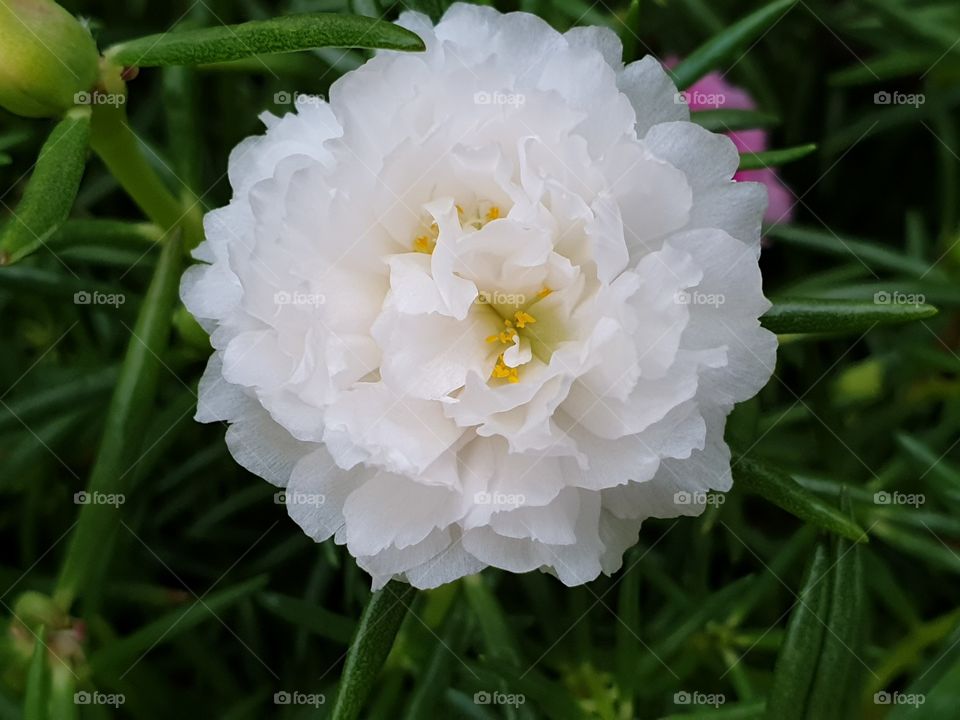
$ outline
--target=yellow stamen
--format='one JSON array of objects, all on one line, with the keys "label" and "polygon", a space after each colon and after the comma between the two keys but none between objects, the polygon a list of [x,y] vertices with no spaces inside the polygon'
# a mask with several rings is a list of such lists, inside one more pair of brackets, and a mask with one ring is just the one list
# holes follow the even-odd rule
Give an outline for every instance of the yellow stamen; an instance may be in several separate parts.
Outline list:
[{"label": "yellow stamen", "polygon": [[491,206],[489,210],[487,211],[486,216],[487,221],[491,221],[500,218],[500,210],[498,206]]},{"label": "yellow stamen", "polygon": [[518,368],[512,368],[506,365],[504,361],[504,355],[501,353],[498,357],[497,362],[492,372],[491,377],[494,378],[505,379],[511,383],[515,383],[519,382],[519,373]]},{"label": "yellow stamen", "polygon": [[428,254],[432,254],[435,245],[429,237],[421,235],[416,238],[413,244],[414,251]]},{"label": "yellow stamen", "polygon": [[519,328],[524,328],[528,324],[536,323],[536,319],[531,315],[522,310],[518,310],[515,314],[516,321]]},{"label": "yellow stamen", "polygon": [[539,299],[545,298],[553,292],[549,287],[544,286],[536,295],[536,298]]}]

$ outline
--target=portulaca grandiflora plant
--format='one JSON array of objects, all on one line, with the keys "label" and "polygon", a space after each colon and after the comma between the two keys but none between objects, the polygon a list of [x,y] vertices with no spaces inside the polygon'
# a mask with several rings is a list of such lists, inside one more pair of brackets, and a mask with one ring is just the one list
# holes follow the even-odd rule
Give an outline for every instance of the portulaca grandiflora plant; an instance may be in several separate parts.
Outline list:
[{"label": "portulaca grandiflora plant", "polygon": [[[81,252],[91,243],[152,258],[153,276],[138,303],[76,279],[74,303],[128,310],[127,349],[118,371],[105,381],[113,393],[89,482],[77,488],[78,518],[65,534],[62,565],[49,587],[19,594],[5,651],[25,690],[25,718],[66,717],[80,704],[124,704],[124,643],[159,642],[176,625],[149,626],[112,645],[99,622],[117,539],[140,538],[119,511],[136,485],[152,481],[140,464],[169,449],[162,434],[144,445],[157,417],[159,375],[171,371],[193,384],[178,355],[206,362],[192,402],[161,415],[171,428],[189,418],[218,425],[234,462],[276,487],[272,501],[247,477],[243,498],[253,497],[263,514],[282,503],[290,519],[257,543],[324,542],[314,555],[362,568],[373,592],[350,643],[331,713],[336,720],[361,717],[406,611],[426,589],[436,613],[462,585],[479,622],[499,642],[486,651],[509,664],[518,658],[480,574],[544,572],[569,588],[624,573],[624,554],[642,540],[647,520],[716,514],[735,483],[828,534],[811,555],[807,583],[785,634],[761,715],[823,717],[837,712],[838,649],[857,640],[843,622],[860,601],[862,530],[845,499],[820,496],[774,465],[749,457],[762,429],[728,441],[728,415],[763,390],[777,367],[778,338],[864,332],[879,324],[927,318],[936,311],[926,304],[794,297],[770,304],[759,266],[770,185],[780,220],[791,215],[790,193],[771,168],[813,152],[813,145],[754,152],[742,132],[768,123],[749,97],[730,108],[702,96],[708,87],[741,92],[710,73],[736,63],[795,3],[779,0],[748,14],[678,61],[636,52],[637,3],[620,22],[628,45],[609,27],[579,24],[562,31],[535,14],[461,3],[403,8],[389,20],[358,15],[297,14],[236,25],[181,29],[98,48],[89,27],[49,0],[0,0],[0,105],[27,118],[57,118],[16,206],[0,230],[0,264],[27,268],[42,253]],[[320,95],[308,84],[278,93],[279,110],[258,114],[264,129],[235,145],[226,164],[230,201],[209,209],[196,170],[201,147],[184,112],[195,69],[259,64],[277,78],[294,51],[347,47],[357,60]],[[147,222],[69,219],[91,148]],[[161,67],[173,148],[172,167],[135,133],[135,107],[148,101],[131,83]],[[537,683],[508,688],[478,676],[480,703],[523,705]],[[288,618],[308,613],[309,602],[287,603],[266,593],[259,600]],[[280,693],[275,704],[324,703],[324,696]],[[439,702],[437,689],[417,699],[417,711]],[[219,540],[214,533],[194,550],[200,558]],[[232,513],[238,498],[222,495],[219,512]],[[302,568],[301,584],[322,582]]]}]

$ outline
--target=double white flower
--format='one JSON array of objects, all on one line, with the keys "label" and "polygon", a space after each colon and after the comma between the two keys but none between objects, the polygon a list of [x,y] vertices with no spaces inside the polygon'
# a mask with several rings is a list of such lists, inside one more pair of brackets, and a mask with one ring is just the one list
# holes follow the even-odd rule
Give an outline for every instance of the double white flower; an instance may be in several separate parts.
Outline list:
[{"label": "double white flower", "polygon": [[623,66],[618,38],[606,28],[576,28],[562,35],[534,15],[457,4],[435,28],[422,14],[404,13],[399,22],[425,39],[425,54],[383,52],[333,85],[329,104],[311,99],[283,118],[265,115],[267,134],[244,141],[230,156],[233,201],[205,218],[206,239],[182,284],[183,301],[210,331],[215,352],[201,381],[198,421],[228,420],[227,443],[239,464],[286,490],[288,512],[313,539],[342,542],[379,587],[393,576],[429,588],[492,565],[515,573],[544,568],[572,586],[616,570],[645,518],[698,514],[706,490],[727,490],[731,482],[723,425],[734,403],[752,397],[768,380],[775,361],[776,339],[757,322],[767,308],[758,267],[760,222],[767,198],[761,185],[732,182],[739,158],[731,141],[689,122],[688,108],[653,57]]}]

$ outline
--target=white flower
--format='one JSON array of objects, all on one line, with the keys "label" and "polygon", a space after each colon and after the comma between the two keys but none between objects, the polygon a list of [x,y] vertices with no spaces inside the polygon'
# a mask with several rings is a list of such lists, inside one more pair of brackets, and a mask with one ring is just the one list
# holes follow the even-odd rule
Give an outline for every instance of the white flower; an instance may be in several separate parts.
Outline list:
[{"label": "white flower", "polygon": [[767,308],[758,267],[760,220],[767,200],[762,185],[732,182],[739,158],[731,141],[689,122],[688,110],[659,64],[650,57],[624,67],[618,38],[607,29],[580,27],[561,35],[534,15],[456,4],[435,28],[421,14],[405,13],[399,21],[425,39],[423,54],[384,52],[332,85],[329,104],[312,100],[281,119],[265,113],[266,135],[245,140],[230,156],[231,204],[206,216],[206,239],[183,280],[182,300],[211,332],[214,354],[200,383],[199,421],[228,420],[227,443],[238,463],[282,488],[289,513],[310,537],[344,544],[379,587],[393,576],[429,588],[492,565],[515,572],[545,569],[570,586],[616,571],[645,518],[699,514],[707,491],[731,487],[725,420],[734,403],[751,397],[768,381],[775,359],[776,339],[757,322]]}]

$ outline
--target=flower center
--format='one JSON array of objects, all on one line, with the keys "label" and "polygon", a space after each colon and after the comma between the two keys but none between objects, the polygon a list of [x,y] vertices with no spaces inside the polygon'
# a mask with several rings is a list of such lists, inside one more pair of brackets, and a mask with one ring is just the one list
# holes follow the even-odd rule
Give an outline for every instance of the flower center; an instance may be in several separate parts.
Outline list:
[{"label": "flower center", "polygon": [[[468,214],[461,204],[456,205],[458,217],[462,228],[467,229],[479,230],[491,221],[501,218],[501,210],[499,206],[481,200]],[[423,221],[421,228],[422,232],[415,236],[412,245],[414,251],[426,254],[433,254],[439,234],[439,228],[436,222],[432,220],[428,223]]]}]

